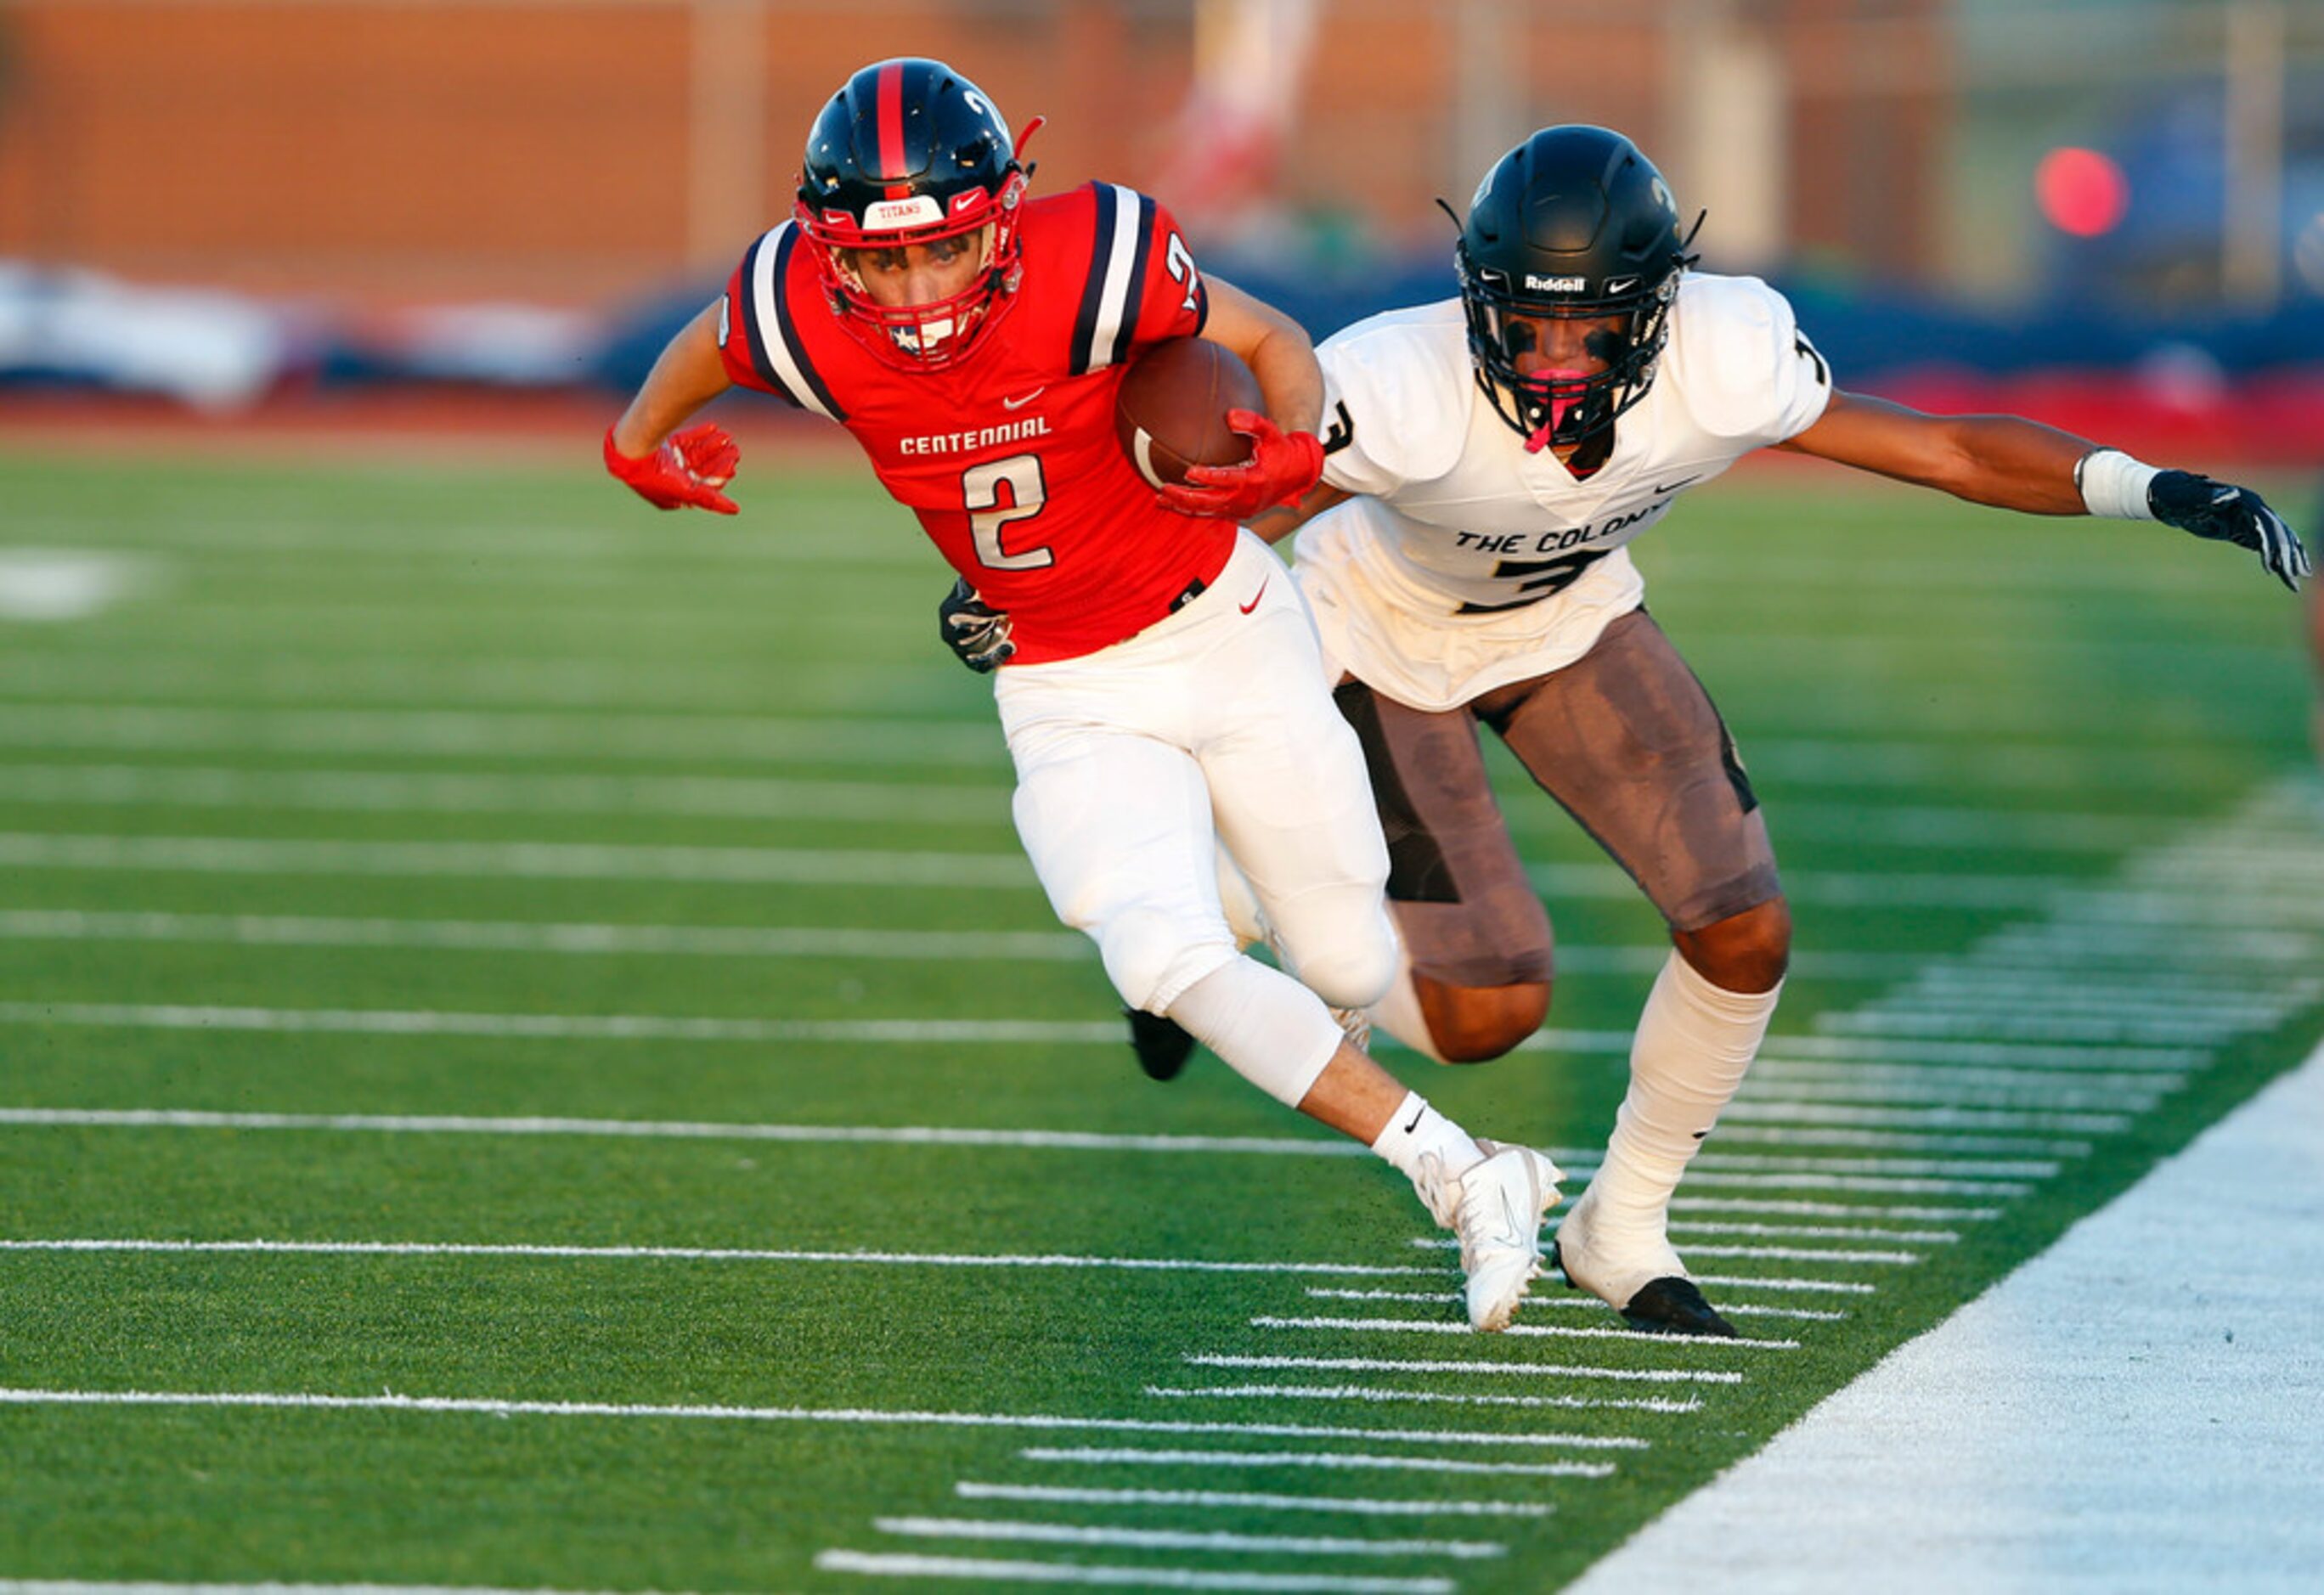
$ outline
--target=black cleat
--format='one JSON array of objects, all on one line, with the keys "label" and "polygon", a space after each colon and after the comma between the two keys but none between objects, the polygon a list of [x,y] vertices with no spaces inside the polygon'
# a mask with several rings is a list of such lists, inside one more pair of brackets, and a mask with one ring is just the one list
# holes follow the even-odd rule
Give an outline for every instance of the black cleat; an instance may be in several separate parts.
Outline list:
[{"label": "black cleat", "polygon": [[1194,1038],[1171,1019],[1126,1008],[1123,1011],[1130,1028],[1130,1043],[1141,1070],[1152,1080],[1165,1083],[1175,1078],[1185,1069],[1195,1045]]},{"label": "black cleat", "polygon": [[1667,1277],[1653,1280],[1639,1289],[1620,1311],[1631,1329],[1648,1333],[1740,1338],[1737,1330],[1707,1302],[1695,1284],[1683,1277]]}]

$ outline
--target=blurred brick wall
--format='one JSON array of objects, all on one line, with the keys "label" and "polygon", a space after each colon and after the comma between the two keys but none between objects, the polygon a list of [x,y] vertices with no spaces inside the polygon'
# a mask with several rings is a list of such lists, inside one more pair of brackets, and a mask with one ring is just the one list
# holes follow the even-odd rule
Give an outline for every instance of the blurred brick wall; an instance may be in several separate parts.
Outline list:
[{"label": "blurred brick wall", "polygon": [[[805,126],[825,96],[864,60],[907,51],[945,58],[989,89],[1019,129],[1036,113],[1050,123],[1030,147],[1046,192],[1098,175],[1141,183],[1157,172],[1193,69],[1194,0],[862,0],[854,5],[801,0],[0,0],[0,254],[99,266],[138,277],[392,300],[492,295],[580,304],[722,270],[753,230],[783,213]],[[1463,206],[1478,174],[1454,148],[1464,70],[1455,6],[1330,0],[1277,188],[1295,207],[1346,213],[1389,240],[1442,239],[1435,195]],[[1686,191],[1683,163],[1663,146],[1665,31],[1691,0],[1639,0],[1634,6],[1504,4],[1484,9],[1511,30],[1505,60],[1517,97],[1508,143],[1541,120],[1600,119],[1635,134]],[[1806,173],[1877,149],[1878,169],[1849,182],[1803,180],[1794,229],[1813,242],[1913,264],[1920,221],[1886,206],[1876,227],[1831,209],[1832,198],[1925,190],[1942,126],[1827,99],[1795,113],[1794,153]],[[1814,65],[1817,21],[1849,0],[1734,0],[1773,22],[1794,21],[1787,50]],[[1889,8],[1933,15],[1942,0],[1882,0]]]}]

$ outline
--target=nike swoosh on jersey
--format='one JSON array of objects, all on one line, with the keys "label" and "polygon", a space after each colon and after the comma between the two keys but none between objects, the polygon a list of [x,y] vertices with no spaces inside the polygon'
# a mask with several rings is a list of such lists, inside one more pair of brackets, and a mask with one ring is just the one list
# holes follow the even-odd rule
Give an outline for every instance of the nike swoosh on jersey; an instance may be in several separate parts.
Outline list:
[{"label": "nike swoosh on jersey", "polygon": [[1653,490],[1657,494],[1672,493],[1702,479],[1699,474],[1667,484],[1657,484]]},{"label": "nike swoosh on jersey", "polygon": [[1004,410],[1013,411],[1020,409],[1040,396],[1046,390],[1046,384],[1021,397],[1014,399],[1003,397],[1001,401]]},{"label": "nike swoosh on jersey", "polygon": [[1264,595],[1271,577],[1263,577],[1261,585],[1249,603],[1240,605],[1240,613],[1247,615],[1252,613]]}]

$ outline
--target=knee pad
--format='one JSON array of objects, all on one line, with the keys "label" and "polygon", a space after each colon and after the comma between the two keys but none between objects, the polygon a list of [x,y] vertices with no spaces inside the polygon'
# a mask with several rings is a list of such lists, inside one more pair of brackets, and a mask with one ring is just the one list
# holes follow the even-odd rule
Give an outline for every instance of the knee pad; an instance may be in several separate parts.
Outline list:
[{"label": "knee pad", "polygon": [[1097,939],[1109,980],[1129,1007],[1159,1014],[1190,985],[1235,957],[1232,942],[1222,925],[1206,932],[1176,917],[1150,908],[1132,908],[1115,915],[1100,928]]},{"label": "knee pad", "polygon": [[1400,944],[1384,902],[1376,902],[1371,913],[1352,915],[1318,933],[1296,934],[1287,927],[1281,933],[1296,977],[1334,1008],[1366,1008],[1380,1000],[1398,976],[1401,960]]}]

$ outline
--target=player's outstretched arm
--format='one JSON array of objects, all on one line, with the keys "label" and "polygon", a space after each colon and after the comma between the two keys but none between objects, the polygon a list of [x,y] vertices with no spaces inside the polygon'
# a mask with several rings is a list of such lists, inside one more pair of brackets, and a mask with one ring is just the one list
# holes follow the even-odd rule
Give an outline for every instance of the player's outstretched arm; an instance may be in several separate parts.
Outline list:
[{"label": "player's outstretched arm", "polygon": [[1319,482],[1323,466],[1322,445],[1313,430],[1322,416],[1323,383],[1312,344],[1304,329],[1285,314],[1213,277],[1208,281],[1209,309],[1203,337],[1234,352],[1250,367],[1259,386],[1268,413],[1229,410],[1229,426],[1252,439],[1252,458],[1236,466],[1193,466],[1185,484],[1161,489],[1165,503],[1184,512],[1248,521],[1276,507],[1295,505]]},{"label": "player's outstretched arm", "polygon": [[1836,392],[1816,423],[1778,447],[1948,492],[1968,501],[2034,513],[2081,514],[2161,521],[2200,537],[2233,543],[2257,554],[2264,567],[2292,589],[2310,570],[2309,557],[2294,531],[2252,490],[2183,471],[2161,469],[2052,428],[2010,416],[1937,417],[1880,400]]},{"label": "player's outstretched arm", "polygon": [[696,507],[726,514],[738,513],[738,507],[720,491],[733,476],[740,455],[730,436],[712,423],[672,433],[687,418],[732,385],[717,346],[719,305],[715,302],[672,337],[623,415],[607,430],[603,447],[607,471],[659,509]]}]

